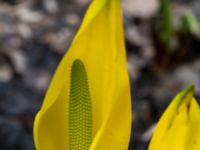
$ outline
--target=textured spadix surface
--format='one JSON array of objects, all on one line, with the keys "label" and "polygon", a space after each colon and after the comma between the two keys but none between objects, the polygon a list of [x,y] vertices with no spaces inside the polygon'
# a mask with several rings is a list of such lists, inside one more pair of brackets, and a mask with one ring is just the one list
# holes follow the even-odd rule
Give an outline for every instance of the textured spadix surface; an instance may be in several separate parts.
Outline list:
[{"label": "textured spadix surface", "polygon": [[198,104],[194,97],[194,89],[193,87],[189,87],[182,91],[174,98],[169,106],[159,121],[154,134],[150,143],[149,150],[199,150],[200,148],[200,109]]},{"label": "textured spadix surface", "polygon": [[131,122],[131,116],[130,91],[124,43],[124,37],[121,7],[121,0],[92,0],[81,26],[70,47],[67,53],[62,60],[57,69],[46,95],[42,106],[36,117],[34,125],[34,139],[37,150],[72,150],[76,149],[105,150],[127,150],[130,136]]},{"label": "textured spadix surface", "polygon": [[81,60],[76,59],[72,65],[71,76],[70,90],[69,113],[69,136],[70,150],[88,150],[92,140],[92,116],[91,105],[91,101],[88,84],[87,73],[85,69],[84,65],[81,61]]}]

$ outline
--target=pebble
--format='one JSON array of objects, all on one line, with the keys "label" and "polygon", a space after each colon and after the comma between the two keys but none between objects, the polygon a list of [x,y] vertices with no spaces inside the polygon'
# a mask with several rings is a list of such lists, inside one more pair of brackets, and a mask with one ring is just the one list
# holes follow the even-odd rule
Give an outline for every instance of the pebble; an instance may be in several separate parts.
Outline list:
[{"label": "pebble", "polygon": [[2,64],[4,65],[0,65],[0,82],[7,82],[11,81],[11,80],[13,76],[13,71],[10,65],[6,64]]},{"label": "pebble", "polygon": [[[124,0],[123,3],[124,13],[129,16],[134,16],[145,19],[152,17],[156,12],[158,12],[160,5],[159,0]],[[149,5],[146,5],[147,4]]]}]

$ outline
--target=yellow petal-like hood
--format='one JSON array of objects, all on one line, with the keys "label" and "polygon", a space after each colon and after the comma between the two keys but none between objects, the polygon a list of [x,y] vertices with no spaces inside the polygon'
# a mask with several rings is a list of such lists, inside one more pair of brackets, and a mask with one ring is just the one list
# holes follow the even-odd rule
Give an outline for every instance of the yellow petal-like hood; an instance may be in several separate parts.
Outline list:
[{"label": "yellow petal-like hood", "polygon": [[[129,141],[131,126],[131,110],[130,89],[126,61],[126,57],[124,43],[124,36],[122,20],[121,4],[121,0],[93,0],[87,11],[82,24],[66,55],[64,57],[59,65],[50,85],[42,106],[36,117],[34,124],[34,139],[37,150],[78,150],[75,146],[78,139],[80,139],[79,145],[82,141],[86,146],[89,144],[88,150],[127,150]],[[77,129],[73,127],[77,125]],[[84,136],[88,134],[88,138]],[[76,136],[81,133],[81,136]]]},{"label": "yellow petal-like hood", "polygon": [[200,109],[198,104],[194,97],[194,89],[193,87],[189,87],[184,90],[177,95],[164,113],[157,125],[156,129],[149,146],[149,150],[199,150],[200,148]]}]

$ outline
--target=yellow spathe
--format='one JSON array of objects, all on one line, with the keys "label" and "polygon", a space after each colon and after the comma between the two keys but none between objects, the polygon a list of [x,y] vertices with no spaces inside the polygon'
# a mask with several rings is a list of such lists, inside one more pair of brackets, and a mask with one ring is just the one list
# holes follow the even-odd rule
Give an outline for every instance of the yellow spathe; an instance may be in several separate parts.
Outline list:
[{"label": "yellow spathe", "polygon": [[194,89],[193,87],[189,87],[179,93],[173,100],[169,106],[166,110],[158,123],[149,146],[149,150],[199,150],[200,148],[200,109],[198,104],[194,97]]},{"label": "yellow spathe", "polygon": [[[131,109],[130,90],[125,51],[121,4],[121,0],[93,0],[87,11],[82,24],[67,53],[62,60],[58,67],[48,90],[42,106],[35,119],[34,126],[34,139],[37,150],[83,150],[88,148],[90,150],[127,150],[129,142],[131,126]],[[82,103],[76,103],[76,99],[81,102],[86,101]],[[76,147],[74,143],[81,146]],[[86,144],[83,147],[81,143]],[[84,95],[83,89],[86,91]],[[73,125],[77,126],[77,130]],[[79,133],[81,136],[77,136]],[[81,79],[77,81],[76,79]]]}]

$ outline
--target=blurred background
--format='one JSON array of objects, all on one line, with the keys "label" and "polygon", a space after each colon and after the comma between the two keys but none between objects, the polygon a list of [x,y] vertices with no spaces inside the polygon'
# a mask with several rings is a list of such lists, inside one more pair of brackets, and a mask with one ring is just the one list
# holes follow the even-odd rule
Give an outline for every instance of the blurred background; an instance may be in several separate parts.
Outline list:
[{"label": "blurred background", "polygon": [[[34,150],[32,132],[34,116],[40,107],[49,83],[56,68],[59,62],[69,46],[82,20],[85,11],[89,3],[89,0],[0,0],[0,150]],[[123,0],[124,20],[125,27],[127,54],[127,60],[130,76],[132,89],[133,121],[133,127],[132,138],[130,144],[130,150],[147,150],[148,143],[150,139],[155,126],[162,113],[176,93],[187,86],[192,84],[195,85],[196,98],[200,101],[200,0]]]}]

